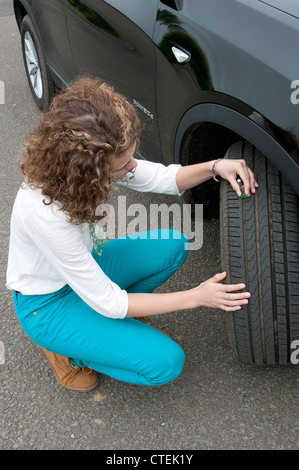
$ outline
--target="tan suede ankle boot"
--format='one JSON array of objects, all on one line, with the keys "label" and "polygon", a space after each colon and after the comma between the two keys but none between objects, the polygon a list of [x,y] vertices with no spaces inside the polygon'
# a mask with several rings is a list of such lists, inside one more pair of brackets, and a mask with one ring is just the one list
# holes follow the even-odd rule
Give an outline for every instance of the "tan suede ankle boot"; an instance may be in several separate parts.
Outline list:
[{"label": "tan suede ankle boot", "polygon": [[99,380],[97,374],[90,368],[86,366],[82,368],[77,365],[67,357],[54,353],[40,346],[37,346],[43,355],[47,358],[53,369],[56,378],[63,388],[70,390],[82,392],[87,392],[92,390],[97,387]]}]

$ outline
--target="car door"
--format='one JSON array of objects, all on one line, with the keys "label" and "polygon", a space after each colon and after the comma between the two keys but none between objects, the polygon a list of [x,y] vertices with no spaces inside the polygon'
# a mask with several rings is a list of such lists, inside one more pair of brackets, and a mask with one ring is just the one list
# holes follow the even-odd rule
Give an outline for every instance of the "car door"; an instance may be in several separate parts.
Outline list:
[{"label": "car door", "polygon": [[65,13],[65,4],[64,0],[39,0],[37,3],[37,11],[35,15],[35,20],[37,24],[37,28],[41,37],[43,47],[49,68],[59,77],[62,84],[67,83],[74,77],[76,70],[71,48],[69,43],[68,36]]},{"label": "car door", "polygon": [[70,39],[78,75],[89,74],[100,77],[104,81],[114,86],[115,90],[126,96],[138,109],[138,113],[142,123],[142,130],[140,150],[143,157],[152,160],[157,161],[161,160],[159,136],[155,105],[155,52],[151,37],[154,30],[158,0],[98,0],[66,0],[67,21]]}]

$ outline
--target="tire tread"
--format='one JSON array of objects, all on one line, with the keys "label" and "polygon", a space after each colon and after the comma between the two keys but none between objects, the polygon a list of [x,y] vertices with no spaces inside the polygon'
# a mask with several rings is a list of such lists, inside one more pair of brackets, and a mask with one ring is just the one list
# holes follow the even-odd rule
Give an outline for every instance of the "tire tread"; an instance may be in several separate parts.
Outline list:
[{"label": "tire tread", "polygon": [[245,282],[247,290],[251,292],[249,304],[233,314],[227,314],[227,324],[230,340],[240,360],[245,363],[268,364],[285,364],[289,363],[291,341],[299,337],[299,276],[298,272],[299,262],[299,238],[298,198],[277,170],[260,152],[247,142],[241,142],[231,146],[225,157],[235,159],[244,158],[248,166],[254,170],[259,186],[256,194],[244,199],[239,199],[229,184],[223,180],[221,184],[221,235],[222,267],[228,274],[227,282],[232,283]]}]

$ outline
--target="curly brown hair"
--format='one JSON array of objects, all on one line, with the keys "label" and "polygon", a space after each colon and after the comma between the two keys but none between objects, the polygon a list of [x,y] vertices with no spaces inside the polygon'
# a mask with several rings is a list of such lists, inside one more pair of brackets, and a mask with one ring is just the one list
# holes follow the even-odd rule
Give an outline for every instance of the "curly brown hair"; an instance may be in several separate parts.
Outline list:
[{"label": "curly brown hair", "polygon": [[50,204],[57,200],[72,223],[78,224],[95,219],[95,211],[97,206],[108,201],[108,196],[111,186],[111,180],[109,174],[109,159],[111,155],[120,156],[139,139],[140,123],[133,106],[110,86],[95,78],[87,77],[79,77],[55,96],[48,111],[39,119],[36,129],[29,133],[25,141],[25,151],[20,164],[24,180],[33,189],[40,188],[48,200],[45,204]]}]

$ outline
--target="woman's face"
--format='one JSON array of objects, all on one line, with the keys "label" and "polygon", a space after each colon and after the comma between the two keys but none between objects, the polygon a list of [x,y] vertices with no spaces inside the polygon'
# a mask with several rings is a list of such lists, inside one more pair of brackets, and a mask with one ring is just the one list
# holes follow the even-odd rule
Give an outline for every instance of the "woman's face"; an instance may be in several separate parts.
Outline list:
[{"label": "woman's face", "polygon": [[113,155],[109,157],[110,169],[110,175],[111,179],[116,180],[124,178],[127,174],[127,173],[131,171],[137,166],[137,162],[134,157],[135,152],[136,148],[136,142],[131,147],[126,150],[122,155],[118,156]]}]

